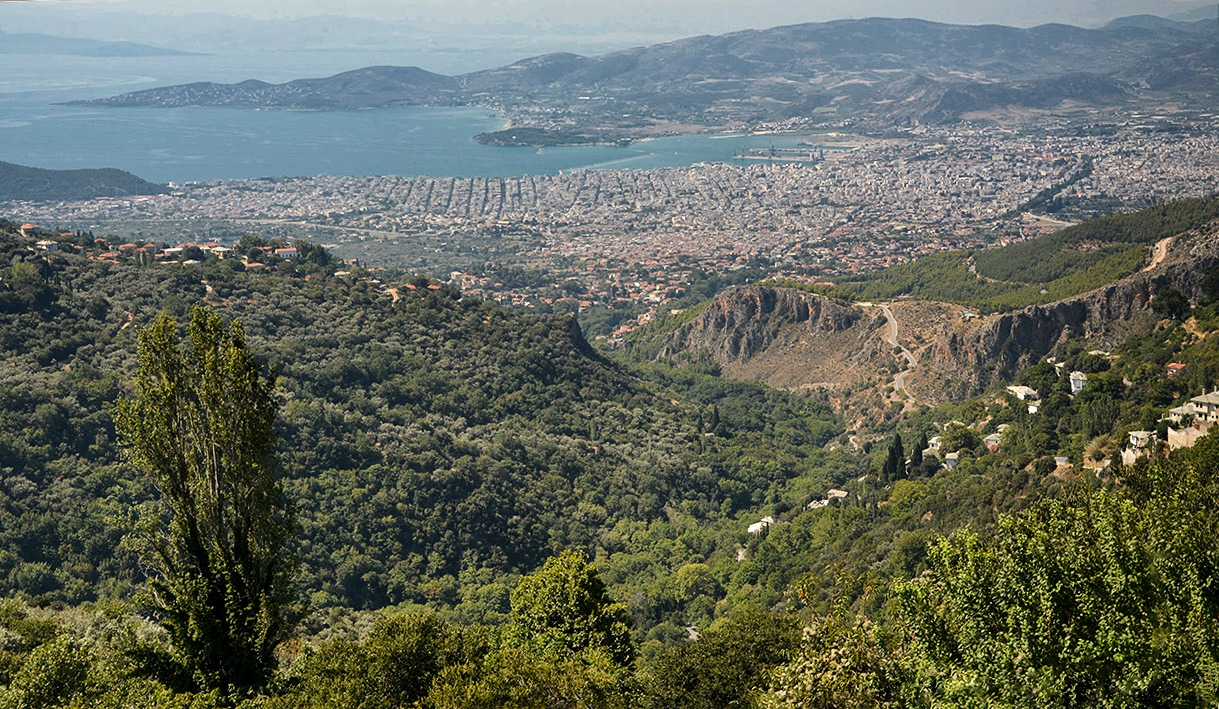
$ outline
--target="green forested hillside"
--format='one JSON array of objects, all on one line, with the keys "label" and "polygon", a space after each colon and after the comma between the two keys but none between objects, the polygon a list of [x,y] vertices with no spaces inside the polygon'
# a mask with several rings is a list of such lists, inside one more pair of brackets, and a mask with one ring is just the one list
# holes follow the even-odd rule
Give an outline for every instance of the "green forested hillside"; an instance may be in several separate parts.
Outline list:
[{"label": "green forested hillside", "polygon": [[[302,588],[315,604],[372,608],[403,602],[427,603],[482,619],[503,613],[514,578],[563,548],[582,548],[611,561],[609,576],[622,585],[656,582],[659,590],[682,565],[732,557],[746,525],[777,506],[794,506],[855,474],[856,459],[820,449],[841,433],[841,424],[823,403],[696,374],[665,381],[622,370],[590,350],[570,318],[513,313],[418,279],[385,292],[366,271],[335,277],[335,267],[306,261],[279,264],[275,273],[245,273],[236,262],[206,261],[198,266],[114,264],[88,260],[85,254],[46,254],[11,236],[3,243],[4,289],[0,294],[0,336],[6,364],[0,377],[0,459],[3,469],[0,581],[9,590],[73,603],[127,592],[139,578],[134,560],[121,544],[126,511],[151,493],[140,477],[121,464],[109,411],[134,367],[135,332],[163,308],[180,316],[199,300],[244,323],[253,351],[280,370],[284,450],[301,527]],[[649,625],[684,611],[689,600],[640,594],[636,609]],[[721,569],[719,584],[732,586],[730,571]],[[704,618],[714,610],[704,605],[693,612]],[[684,546],[668,548],[688,531]]]},{"label": "green forested hillside", "polygon": [[64,201],[87,200],[97,197],[111,197],[164,194],[168,191],[165,186],[146,181],[131,173],[113,168],[66,170],[52,170],[24,166],[0,161],[0,201]]},{"label": "green forested hillside", "polygon": [[839,281],[832,294],[864,300],[882,300],[905,296],[963,304],[985,312],[1001,312],[1062,299],[1085,292],[1136,272],[1146,257],[1147,245],[1203,225],[1219,217],[1219,198],[1182,200],[1132,213],[1095,219],[1049,235],[995,249],[947,252],[924,257],[914,262]]}]

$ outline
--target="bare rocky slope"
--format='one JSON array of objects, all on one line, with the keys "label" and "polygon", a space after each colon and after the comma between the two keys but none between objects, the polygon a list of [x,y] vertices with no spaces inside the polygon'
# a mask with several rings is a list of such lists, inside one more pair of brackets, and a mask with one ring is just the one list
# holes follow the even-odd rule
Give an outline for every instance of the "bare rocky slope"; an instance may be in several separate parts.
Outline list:
[{"label": "bare rocky slope", "polygon": [[[1097,347],[1113,347],[1130,335],[1151,330],[1158,320],[1151,306],[1156,294],[1173,286],[1197,303],[1202,280],[1219,265],[1219,220],[1201,229],[1176,236],[1161,248],[1149,248],[1148,261],[1159,251],[1158,262],[1133,275],[1076,297],[1001,314],[973,318],[963,305],[901,299],[883,305],[892,313],[898,347],[906,347],[916,362],[902,382],[914,399],[931,404],[970,397],[1011,379],[1017,372],[1078,337]],[[904,393],[886,388],[908,364],[889,340],[892,328],[881,304],[846,303],[796,289],[750,285],[720,294],[697,318],[665,334],[657,359],[680,365],[706,359],[716,362],[727,377],[762,381],[787,390],[825,390],[831,400],[847,408],[902,400]],[[861,399],[869,384],[879,384],[880,392]]]}]

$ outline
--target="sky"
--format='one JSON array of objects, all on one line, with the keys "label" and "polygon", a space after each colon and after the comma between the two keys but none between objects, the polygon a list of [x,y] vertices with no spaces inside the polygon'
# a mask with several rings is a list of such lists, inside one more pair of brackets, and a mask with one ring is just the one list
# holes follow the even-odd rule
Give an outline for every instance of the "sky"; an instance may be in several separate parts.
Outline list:
[{"label": "sky", "polygon": [[[1214,6],[1215,0],[206,0],[0,0],[0,32],[45,34],[60,37],[133,42],[217,56],[241,57],[231,70],[199,64],[189,79],[238,80],[252,77],[277,81],[331,73],[373,64],[415,65],[439,73],[456,74],[483,69],[551,52],[573,52],[589,56],[693,36],[800,23],[871,17],[912,17],[950,23],[1026,26],[1057,22],[1094,28],[1118,17],[1147,13],[1168,16]],[[260,54],[266,61],[254,64],[251,55]],[[300,59],[286,62],[284,52]]]},{"label": "sky", "polygon": [[753,0],[494,0],[210,0],[206,3],[177,0],[21,0],[0,0],[13,5],[36,5],[47,9],[71,7],[113,12],[130,11],[168,15],[207,12],[271,19],[289,19],[318,15],[337,15],[372,18],[388,21],[482,25],[510,23],[543,27],[657,29],[693,33],[767,27],[791,23],[875,16],[910,17],[969,24],[992,23],[1026,26],[1058,21],[1094,27],[1118,16],[1143,13],[1169,15],[1212,3],[1195,0]]}]

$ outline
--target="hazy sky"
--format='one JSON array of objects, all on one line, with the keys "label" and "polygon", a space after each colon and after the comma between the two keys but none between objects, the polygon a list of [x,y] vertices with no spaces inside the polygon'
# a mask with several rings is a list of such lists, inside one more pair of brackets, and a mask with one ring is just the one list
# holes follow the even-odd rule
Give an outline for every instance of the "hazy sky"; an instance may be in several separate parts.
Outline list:
[{"label": "hazy sky", "polygon": [[1190,10],[1209,3],[1193,0],[748,0],[547,0],[214,0],[204,3],[175,0],[26,0],[22,5],[35,5],[168,14],[207,12],[282,19],[324,14],[372,17],[394,21],[452,22],[458,24],[483,24],[509,22],[536,26],[621,27],[684,30],[690,33],[873,16],[916,17],[948,22],[975,23],[998,23],[1026,26],[1052,21],[1095,26],[1115,17],[1140,13],[1167,15]]}]

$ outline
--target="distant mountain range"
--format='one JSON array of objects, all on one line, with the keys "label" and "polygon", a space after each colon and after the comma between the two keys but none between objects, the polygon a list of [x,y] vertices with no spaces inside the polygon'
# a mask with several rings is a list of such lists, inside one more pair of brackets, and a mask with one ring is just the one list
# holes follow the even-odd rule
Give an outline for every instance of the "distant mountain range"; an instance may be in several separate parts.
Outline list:
[{"label": "distant mountain range", "polygon": [[590,57],[552,53],[493,69],[450,77],[413,67],[370,67],[329,77],[275,84],[253,81],[231,84],[200,83],[151,89],[80,103],[97,106],[210,106],[326,110],[341,110],[412,105],[478,105],[504,109],[516,125],[561,129],[584,128],[586,138],[653,133],[665,124],[720,126],[813,117],[825,120],[949,121],[1003,107],[1050,110],[1066,101],[1092,106],[1110,106],[1137,99],[1142,92],[1201,87],[1212,91],[1218,84],[1214,20],[1185,23],[1137,15],[1094,30],[1053,24],[1030,28],[950,25],[911,19],[872,19],[814,23],[693,38]]},{"label": "distant mountain range", "polygon": [[39,34],[11,34],[0,32],[0,54],[43,54],[100,57],[190,56],[198,54],[129,42],[115,42],[61,37]]},{"label": "distant mountain range", "polygon": [[75,201],[103,197],[162,194],[169,190],[164,186],[146,181],[132,173],[112,168],[95,169],[53,170],[23,166],[0,161],[0,202],[15,201]]}]

